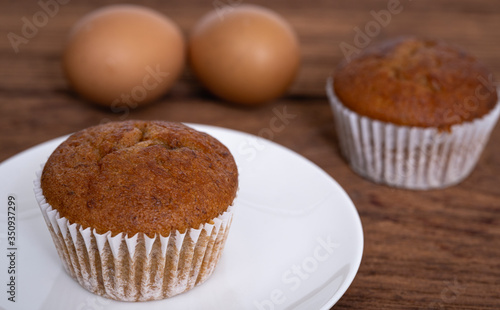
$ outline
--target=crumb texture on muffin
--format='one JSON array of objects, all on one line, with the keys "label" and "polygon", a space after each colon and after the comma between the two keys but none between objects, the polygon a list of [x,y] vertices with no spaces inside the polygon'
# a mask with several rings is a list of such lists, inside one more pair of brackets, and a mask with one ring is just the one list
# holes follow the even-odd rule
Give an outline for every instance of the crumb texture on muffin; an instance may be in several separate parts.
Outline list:
[{"label": "crumb texture on muffin", "polygon": [[125,233],[131,236],[141,232],[151,236],[157,234],[168,236],[173,229],[182,232],[190,228],[197,228],[222,214],[232,203],[236,195],[238,184],[238,174],[236,164],[229,150],[220,142],[206,133],[202,133],[182,124],[160,121],[126,121],[95,126],[73,134],[55,150],[46,163],[41,176],[41,187],[48,203],[70,222],[95,229],[100,234],[110,231],[114,234]]},{"label": "crumb texture on muffin", "polygon": [[365,50],[351,61],[340,64],[335,73],[334,86],[335,93],[344,105],[355,112],[371,118],[400,125],[423,127],[434,127],[445,129],[455,124],[473,120],[491,112],[497,101],[497,92],[490,73],[485,66],[472,56],[458,48],[439,40],[421,39],[413,37],[399,37]]}]

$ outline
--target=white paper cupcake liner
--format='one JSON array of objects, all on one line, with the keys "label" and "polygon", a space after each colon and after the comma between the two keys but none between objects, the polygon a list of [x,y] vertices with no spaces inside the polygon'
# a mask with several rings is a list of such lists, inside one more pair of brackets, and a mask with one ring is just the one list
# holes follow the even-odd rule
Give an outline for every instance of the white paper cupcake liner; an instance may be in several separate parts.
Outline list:
[{"label": "white paper cupcake liner", "polygon": [[335,95],[333,88],[333,79],[328,78],[326,88],[327,94],[333,111],[341,152],[355,172],[366,178],[375,182],[408,189],[422,189],[442,188],[458,183],[468,176],[475,166],[481,154],[498,119],[500,112],[500,103],[497,103],[494,109],[482,118],[452,126],[450,132],[439,131],[435,128],[428,128],[401,126],[364,117],[346,108]]},{"label": "white paper cupcake liner", "polygon": [[104,297],[124,301],[142,301],[164,299],[184,292],[204,282],[212,273],[222,253],[232,219],[232,207],[221,215],[196,229],[188,229],[183,234],[176,230],[166,237],[158,235],[151,238],[141,232],[131,237],[123,233],[112,236],[111,232],[100,234],[90,228],[84,228],[63,217],[47,203],[40,185],[41,170],[35,180],[35,195],[64,267],[68,274],[87,290]]}]

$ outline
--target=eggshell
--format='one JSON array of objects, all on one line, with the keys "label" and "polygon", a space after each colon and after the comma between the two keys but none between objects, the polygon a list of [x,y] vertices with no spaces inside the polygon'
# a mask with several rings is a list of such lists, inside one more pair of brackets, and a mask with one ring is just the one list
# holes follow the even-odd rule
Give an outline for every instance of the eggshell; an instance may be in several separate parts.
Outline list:
[{"label": "eggshell", "polygon": [[75,24],[70,33],[63,55],[63,69],[73,89],[88,100],[101,105],[114,107],[125,105],[133,107],[151,102],[165,93],[177,79],[184,67],[185,61],[185,43],[181,32],[177,25],[165,16],[149,8],[133,5],[112,5],[97,10],[85,16]]},{"label": "eggshell", "polygon": [[262,104],[278,97],[284,93],[292,82],[297,72],[300,61],[300,51],[298,38],[289,24],[282,17],[270,10],[256,5],[238,5],[240,6],[211,11],[197,23],[190,34],[189,43],[189,60],[195,74],[206,88],[219,97],[232,102],[248,105]]}]

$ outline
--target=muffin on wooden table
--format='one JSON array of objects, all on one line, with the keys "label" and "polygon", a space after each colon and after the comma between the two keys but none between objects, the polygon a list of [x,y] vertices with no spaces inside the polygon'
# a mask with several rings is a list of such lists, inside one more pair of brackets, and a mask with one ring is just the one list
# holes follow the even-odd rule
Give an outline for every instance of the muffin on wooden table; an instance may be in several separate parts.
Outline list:
[{"label": "muffin on wooden table", "polygon": [[114,300],[139,301],[162,299],[176,295],[204,282],[212,273],[221,255],[232,219],[232,206],[238,187],[238,174],[236,164],[229,150],[215,138],[179,123],[156,121],[126,121],[95,126],[73,134],[52,153],[35,182],[35,194],[65,269],[81,286],[94,293]]},{"label": "muffin on wooden table", "polygon": [[355,172],[375,182],[410,189],[426,189],[446,187],[462,181],[473,170],[495,124],[500,111],[496,87],[491,74],[478,60],[459,48],[438,40],[423,39],[407,36],[386,41],[365,50],[348,62],[341,63],[332,78],[327,81],[327,92],[334,114],[341,151]]}]

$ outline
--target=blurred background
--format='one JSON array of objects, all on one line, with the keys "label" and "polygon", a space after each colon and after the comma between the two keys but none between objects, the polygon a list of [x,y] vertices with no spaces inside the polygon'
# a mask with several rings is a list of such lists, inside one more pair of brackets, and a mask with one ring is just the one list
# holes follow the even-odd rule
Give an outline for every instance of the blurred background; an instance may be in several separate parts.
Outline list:
[{"label": "blurred background", "polygon": [[[299,73],[286,96],[273,103],[278,104],[286,99],[296,104],[311,105],[310,113],[314,113],[316,105],[327,106],[324,88],[325,80],[344,57],[341,47],[342,42],[355,47],[355,40],[359,29],[366,34],[365,27],[376,20],[373,14],[394,5],[399,13],[391,15],[387,25],[382,25],[376,35],[370,37],[369,43],[397,35],[410,34],[440,38],[459,45],[475,55],[490,67],[496,75],[500,74],[500,35],[497,30],[500,26],[500,6],[494,1],[411,0],[391,1],[387,0],[353,1],[346,0],[324,1],[266,1],[215,0],[211,1],[146,1],[128,2],[152,7],[168,16],[181,27],[186,36],[197,20],[209,11],[249,3],[259,4],[274,10],[288,20],[295,29],[300,39],[302,62]],[[31,21],[42,8],[36,1],[12,1],[2,0],[0,16],[0,101],[1,132],[0,143],[2,149],[0,161],[28,147],[53,137],[68,133],[98,122],[103,118],[114,120],[124,118],[123,113],[112,113],[108,110],[86,104],[69,89],[61,70],[60,59],[65,39],[71,26],[83,15],[107,4],[124,3],[116,1],[60,1],[55,14],[45,22],[41,19],[42,25],[33,36],[15,48],[7,36],[10,32],[21,36],[26,17]],[[151,115],[171,120],[210,123],[247,131],[257,134],[259,125],[254,129],[237,120],[241,117],[265,119],[266,108],[244,109],[231,105],[223,104],[203,90],[188,68],[169,93],[154,104],[130,112],[126,117],[146,118]],[[212,118],[213,113],[220,113],[220,117]],[[326,115],[329,123],[332,115]],[[318,118],[318,127],[323,126]]]}]

